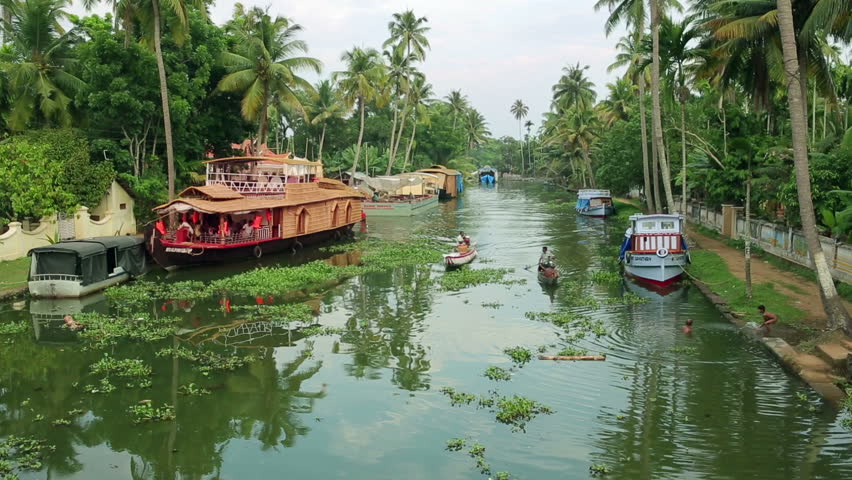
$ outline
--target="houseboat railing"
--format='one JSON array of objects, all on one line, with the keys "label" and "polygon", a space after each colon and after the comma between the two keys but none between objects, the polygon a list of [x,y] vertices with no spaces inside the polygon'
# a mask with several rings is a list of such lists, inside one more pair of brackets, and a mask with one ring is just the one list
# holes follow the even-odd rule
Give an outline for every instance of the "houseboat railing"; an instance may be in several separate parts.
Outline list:
[{"label": "houseboat railing", "polygon": [[30,276],[32,281],[61,281],[82,282],[82,276],[63,274],[38,274]]},{"label": "houseboat railing", "polygon": [[672,252],[678,252],[682,250],[681,239],[681,234],[633,234],[632,251],[656,252],[659,249],[664,248]]},{"label": "houseboat railing", "polygon": [[271,177],[257,176],[246,174],[220,173],[213,173],[207,176],[206,185],[223,185],[239,193],[256,194],[284,194],[288,176],[275,176]]},{"label": "houseboat railing", "polygon": [[[250,233],[237,232],[223,236],[219,234],[203,234],[198,238],[190,238],[187,243],[196,244],[235,245],[256,242],[276,238],[280,236],[279,232],[280,226],[269,227],[268,225],[254,230]],[[176,242],[176,233],[171,232],[161,237],[168,242]]]}]

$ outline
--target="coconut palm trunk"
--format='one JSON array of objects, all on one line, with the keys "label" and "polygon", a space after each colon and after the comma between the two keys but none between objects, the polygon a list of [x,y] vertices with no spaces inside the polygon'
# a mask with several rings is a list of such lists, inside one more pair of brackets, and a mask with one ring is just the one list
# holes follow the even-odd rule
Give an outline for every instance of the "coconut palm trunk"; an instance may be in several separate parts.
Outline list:
[{"label": "coconut palm trunk", "polygon": [[175,199],[175,168],[173,146],[171,121],[169,103],[168,89],[164,64],[161,42],[161,17],[160,13],[159,0],[152,0],[152,4],[154,29],[154,41],[155,53],[159,77],[161,99],[162,105],[164,128],[165,143],[167,160],[168,190],[169,200]]},{"label": "coconut palm trunk", "polygon": [[523,144],[522,129],[521,117],[517,120],[519,121],[519,143],[518,141],[520,152],[520,171],[523,176],[524,170]]},{"label": "coconut palm trunk", "polygon": [[[268,122],[268,107],[269,91],[267,87],[264,92],[264,99],[260,114],[260,123],[256,151],[260,152],[260,146],[267,143],[268,129],[269,129]],[[286,134],[286,129],[284,133]]]},{"label": "coconut palm trunk", "polygon": [[793,14],[790,0],[777,0],[778,20],[785,69],[791,125],[796,179],[800,212],[803,230],[816,273],[823,305],[828,321],[828,326],[833,329],[844,328],[847,333],[852,333],[852,322],[837,293],[818,235],[812,198],[807,145],[808,128],[806,111],[802,104],[806,101],[797,78],[801,73],[797,51],[796,39],[793,23]]},{"label": "coconut palm trunk", "polygon": [[588,171],[589,181],[591,188],[596,188],[596,183],[592,165],[592,161],[586,148],[583,148],[582,152],[585,163],[586,169]]},{"label": "coconut palm trunk", "polygon": [[652,194],[648,152],[648,147],[645,101],[645,82],[644,75],[640,74],[638,81],[640,120],[640,126],[642,141],[643,174],[644,184],[644,192],[646,197],[645,201],[647,209],[650,211],[654,210],[654,198]]},{"label": "coconut palm trunk", "polygon": [[412,132],[408,143],[404,162],[403,167],[403,171],[406,169],[409,163],[411,153],[415,138],[417,123],[417,121],[415,120],[412,127]]},{"label": "coconut palm trunk", "polygon": [[661,116],[660,93],[660,79],[659,34],[660,18],[658,4],[658,0],[650,0],[652,28],[652,69],[651,76],[652,98],[652,121],[659,165],[662,174],[663,188],[665,192],[667,205],[670,213],[674,213],[677,209],[673,199],[669,166],[667,161],[665,147],[663,143],[663,134]]},{"label": "coconut palm trunk", "polygon": [[360,126],[358,140],[356,146],[355,155],[350,173],[349,185],[354,185],[354,174],[356,173],[359,160],[363,137],[365,121],[365,100],[363,96],[359,96],[358,101],[360,112]]},{"label": "coconut palm trunk", "polygon": [[[395,139],[396,129],[398,121],[398,109],[394,106],[394,112],[391,132],[390,143],[390,149],[389,154],[393,149]],[[390,175],[393,164],[392,159],[389,159],[385,175]]]},{"label": "coconut palm trunk", "polygon": [[326,126],[324,123],[322,130],[321,136],[319,144],[318,155],[318,162],[322,164],[322,157],[324,141],[325,136],[326,132]]},{"label": "coconut palm trunk", "polygon": [[680,212],[685,213],[686,211],[687,195],[687,163],[686,148],[685,125],[685,102],[682,98],[680,102],[681,118],[681,136],[682,158],[682,195]]},{"label": "coconut palm trunk", "polygon": [[409,104],[409,96],[410,95],[406,94],[406,99],[404,103],[402,112],[400,116],[400,123],[398,133],[397,131],[395,142],[391,151],[391,156],[389,162],[392,165],[395,161],[396,156],[398,152],[399,146],[404,129],[406,121],[407,112]]}]

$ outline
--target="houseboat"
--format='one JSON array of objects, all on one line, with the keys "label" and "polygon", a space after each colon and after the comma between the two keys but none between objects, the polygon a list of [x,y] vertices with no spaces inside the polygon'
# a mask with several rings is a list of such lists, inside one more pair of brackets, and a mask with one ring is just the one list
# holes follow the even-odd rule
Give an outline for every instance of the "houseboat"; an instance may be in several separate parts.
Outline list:
[{"label": "houseboat", "polygon": [[363,201],[362,207],[367,216],[411,216],[423,213],[438,205],[438,177],[434,175],[420,172],[390,176],[372,177],[357,173],[355,175],[356,188],[370,198]]},{"label": "houseboat", "polygon": [[485,166],[478,169],[476,173],[479,180],[483,185],[493,185],[497,183],[498,173],[497,169],[489,166]]},{"label": "houseboat", "polygon": [[32,249],[27,254],[32,257],[29,275],[28,288],[31,295],[37,298],[78,298],[126,281],[145,272],[146,260],[142,237],[118,236],[116,237],[97,237],[86,239],[65,241]]},{"label": "houseboat", "polygon": [[624,265],[625,270],[629,275],[658,286],[665,286],[677,280],[682,276],[684,267],[690,261],[686,239],[683,235],[684,217],[678,214],[658,214],[650,215],[636,214],[629,217],[630,225],[626,232],[619,256]]},{"label": "houseboat", "polygon": [[449,169],[442,165],[434,165],[429,168],[417,170],[417,172],[431,174],[436,176],[438,180],[439,198],[444,199],[450,199],[455,198],[464,191],[463,175],[458,170]]},{"label": "houseboat", "polygon": [[[246,156],[208,160],[205,186],[189,187],[180,193],[179,198],[153,209],[161,217],[146,233],[146,245],[155,261],[164,268],[239,260],[296,247],[343,235],[351,230],[353,225],[362,219],[362,194],[338,181],[323,178],[321,163],[280,156]],[[179,219],[173,227],[166,224],[170,215]]]},{"label": "houseboat", "polygon": [[582,189],[578,191],[578,198],[575,210],[581,215],[595,217],[605,217],[614,214],[614,209],[610,192],[609,190],[586,189]]}]

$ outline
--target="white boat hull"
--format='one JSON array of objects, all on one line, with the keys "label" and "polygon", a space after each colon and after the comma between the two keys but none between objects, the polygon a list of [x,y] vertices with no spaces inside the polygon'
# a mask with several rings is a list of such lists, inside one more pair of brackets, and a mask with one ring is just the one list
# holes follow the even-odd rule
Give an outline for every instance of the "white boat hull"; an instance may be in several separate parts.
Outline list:
[{"label": "white boat hull", "polygon": [[601,205],[599,206],[589,207],[585,209],[579,209],[577,210],[579,214],[584,216],[599,217],[604,217],[613,215],[614,211],[613,207],[610,205]]},{"label": "white boat hull", "polygon": [[472,247],[469,251],[462,253],[444,254],[444,264],[448,267],[452,267],[464,265],[472,262],[477,255],[476,249]]},{"label": "white boat hull", "polygon": [[29,281],[28,286],[30,294],[34,297],[41,298],[75,298],[82,297],[89,294],[127,281],[130,277],[126,272],[109,277],[102,281],[83,286],[81,281],[67,280],[51,280]]},{"label": "white boat hull", "polygon": [[672,253],[668,254],[664,257],[660,257],[655,253],[628,253],[624,261],[625,271],[632,276],[658,284],[663,285],[673,282],[680,278],[683,273],[683,268],[688,261],[686,253]]}]

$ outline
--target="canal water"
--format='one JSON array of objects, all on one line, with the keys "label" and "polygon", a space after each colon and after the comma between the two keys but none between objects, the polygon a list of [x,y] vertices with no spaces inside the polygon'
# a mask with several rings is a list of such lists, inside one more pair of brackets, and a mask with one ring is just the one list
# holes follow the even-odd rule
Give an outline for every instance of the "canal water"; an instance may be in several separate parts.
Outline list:
[{"label": "canal water", "polygon": [[[0,337],[0,439],[11,434],[45,439],[57,449],[45,457],[43,470],[19,473],[22,479],[245,479],[249,478],[486,479],[467,450],[447,451],[447,440],[458,438],[481,444],[492,475],[510,471],[512,479],[589,478],[593,464],[610,471],[604,478],[831,479],[852,478],[852,434],[841,425],[842,416],[821,401],[806,385],[783,371],[761,346],[748,340],[718,315],[710,303],[689,284],[661,295],[630,282],[551,289],[537,284],[534,266],[543,245],[551,246],[566,282],[604,267],[623,234],[623,225],[575,216],[568,194],[543,185],[505,183],[493,188],[471,186],[462,197],[415,219],[372,218],[364,235],[400,240],[416,235],[448,240],[464,229],[475,241],[480,255],[471,268],[512,268],[511,285],[487,284],[448,293],[432,282],[444,274],[442,267],[408,267],[354,278],[311,297],[321,325],[344,329],[342,334],[301,338],[299,333],[260,322],[240,322],[238,315],[225,313],[216,299],[161,306],[185,319],[182,337],[162,342],[167,346],[204,341],[231,352],[254,354],[256,361],[232,373],[203,376],[185,361],[154,356],[163,345],[132,344],[108,349],[115,358],[141,358],[153,368],[153,386],[147,390],[121,389],[109,394],[83,393],[81,386],[92,380],[88,367],[105,353],[86,349],[56,320],[64,311],[105,311],[110,307],[96,296],[84,305],[23,301],[0,305],[0,322],[25,319],[33,328],[17,336]],[[565,332],[552,324],[530,320],[524,314],[561,310],[583,313],[603,322],[608,334],[579,341],[591,353],[606,354],[606,361],[569,363],[535,360],[517,369],[503,350],[516,345],[555,354],[563,345]],[[496,421],[494,411],[473,404],[454,406],[440,390],[446,386],[479,396],[520,394],[550,407],[555,413],[534,417],[521,432]],[[151,274],[156,281],[210,280],[258,266],[251,263]],[[128,409],[144,400],[175,405],[175,421],[133,425]],[[325,254],[313,250],[263,259],[266,266],[297,263]],[[512,380],[497,382],[482,376],[489,365],[512,369]],[[177,386],[191,383],[211,389],[209,396],[178,396]],[[629,291],[649,301],[625,306],[608,301]],[[695,320],[693,336],[685,336],[680,329],[687,317]],[[70,425],[52,425],[56,418],[70,418]]]}]

